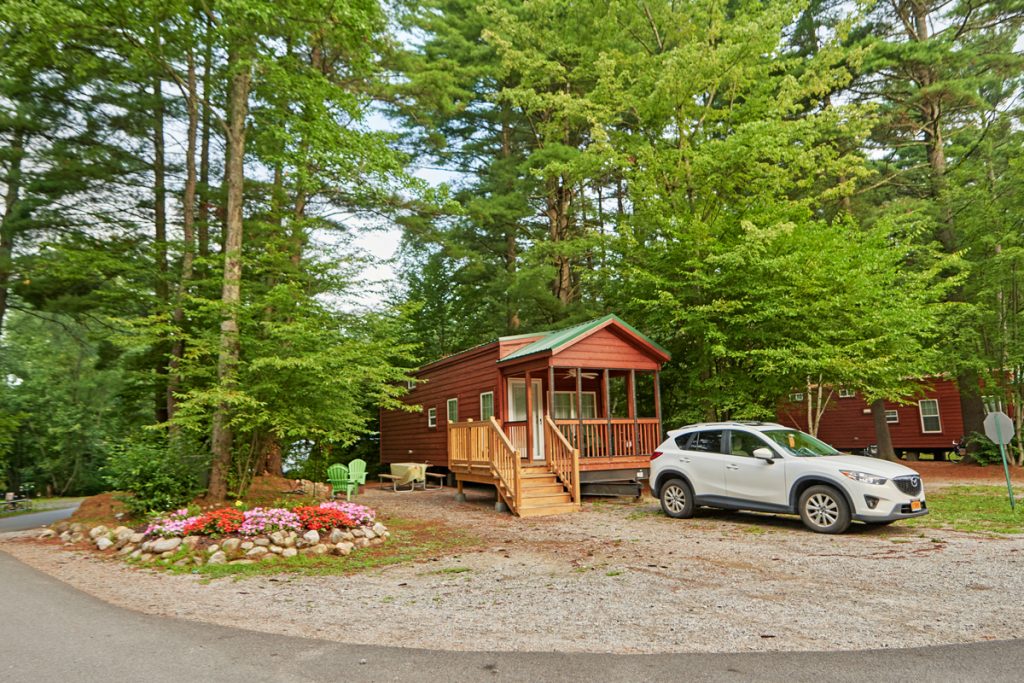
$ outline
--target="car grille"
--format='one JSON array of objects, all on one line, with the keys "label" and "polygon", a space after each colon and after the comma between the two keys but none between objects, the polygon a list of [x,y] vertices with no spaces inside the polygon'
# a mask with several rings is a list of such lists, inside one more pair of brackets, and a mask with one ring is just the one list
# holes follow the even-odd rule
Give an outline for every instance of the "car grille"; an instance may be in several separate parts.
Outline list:
[{"label": "car grille", "polygon": [[908,495],[915,496],[921,493],[922,489],[922,485],[920,477],[915,475],[910,476],[905,476],[892,479],[894,483],[901,492]]}]

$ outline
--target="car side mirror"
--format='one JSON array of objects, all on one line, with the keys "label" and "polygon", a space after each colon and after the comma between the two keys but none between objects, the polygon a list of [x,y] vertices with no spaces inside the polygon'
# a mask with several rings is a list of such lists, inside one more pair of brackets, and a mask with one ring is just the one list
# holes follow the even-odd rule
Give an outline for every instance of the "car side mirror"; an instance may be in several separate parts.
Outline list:
[{"label": "car side mirror", "polygon": [[770,464],[775,460],[774,454],[771,449],[765,447],[761,447],[754,450],[752,454],[754,458],[765,460]]}]

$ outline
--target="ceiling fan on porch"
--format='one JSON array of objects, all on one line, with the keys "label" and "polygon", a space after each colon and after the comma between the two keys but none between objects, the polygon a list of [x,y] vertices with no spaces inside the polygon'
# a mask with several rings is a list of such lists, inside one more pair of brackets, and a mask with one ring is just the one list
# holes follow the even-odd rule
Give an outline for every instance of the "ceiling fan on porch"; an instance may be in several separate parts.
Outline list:
[{"label": "ceiling fan on porch", "polygon": [[[581,371],[580,374],[582,378],[587,379],[593,379],[598,376],[598,372],[585,371]],[[564,376],[566,378],[576,378],[577,369],[575,368],[569,368]]]}]

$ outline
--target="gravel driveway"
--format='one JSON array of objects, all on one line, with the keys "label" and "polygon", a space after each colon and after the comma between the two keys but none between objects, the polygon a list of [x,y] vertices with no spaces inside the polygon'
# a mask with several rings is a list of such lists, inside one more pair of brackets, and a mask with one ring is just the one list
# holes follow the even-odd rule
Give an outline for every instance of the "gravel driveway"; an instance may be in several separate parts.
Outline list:
[{"label": "gravel driveway", "polygon": [[1021,581],[1024,576],[1024,538],[980,536],[953,532],[855,525],[846,536],[824,536],[805,531],[797,519],[711,511],[689,521],[661,517],[656,502],[588,502],[580,514],[522,520],[493,511],[493,489],[471,490],[468,503],[455,504],[452,489],[404,494],[368,490],[358,499],[388,515],[417,518],[462,528],[483,539],[483,549],[428,562],[386,568],[351,577],[279,577],[201,582],[200,578],[135,570],[93,555],[9,539],[0,547],[23,561],[113,603],[146,612],[267,631],[349,642],[460,650],[539,651],[645,653],[892,648],[1024,637]]}]

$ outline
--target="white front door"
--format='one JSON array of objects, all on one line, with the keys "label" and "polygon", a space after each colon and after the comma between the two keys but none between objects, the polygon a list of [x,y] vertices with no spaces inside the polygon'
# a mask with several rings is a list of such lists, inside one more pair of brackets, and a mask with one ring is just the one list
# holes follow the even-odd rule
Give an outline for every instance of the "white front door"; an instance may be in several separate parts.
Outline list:
[{"label": "white front door", "polygon": [[545,461],[544,442],[544,397],[543,393],[542,380],[538,379],[531,380],[533,394],[532,399],[533,443],[533,460]]},{"label": "white front door", "polygon": [[[530,418],[533,434],[533,459],[543,461],[545,457],[544,452],[544,400],[542,379],[531,379],[532,398],[532,407]],[[510,422],[524,422],[528,419],[526,413],[526,384],[525,379],[509,378],[508,383],[508,399]],[[519,448],[521,457],[526,457],[525,436],[522,442],[514,444]]]}]

